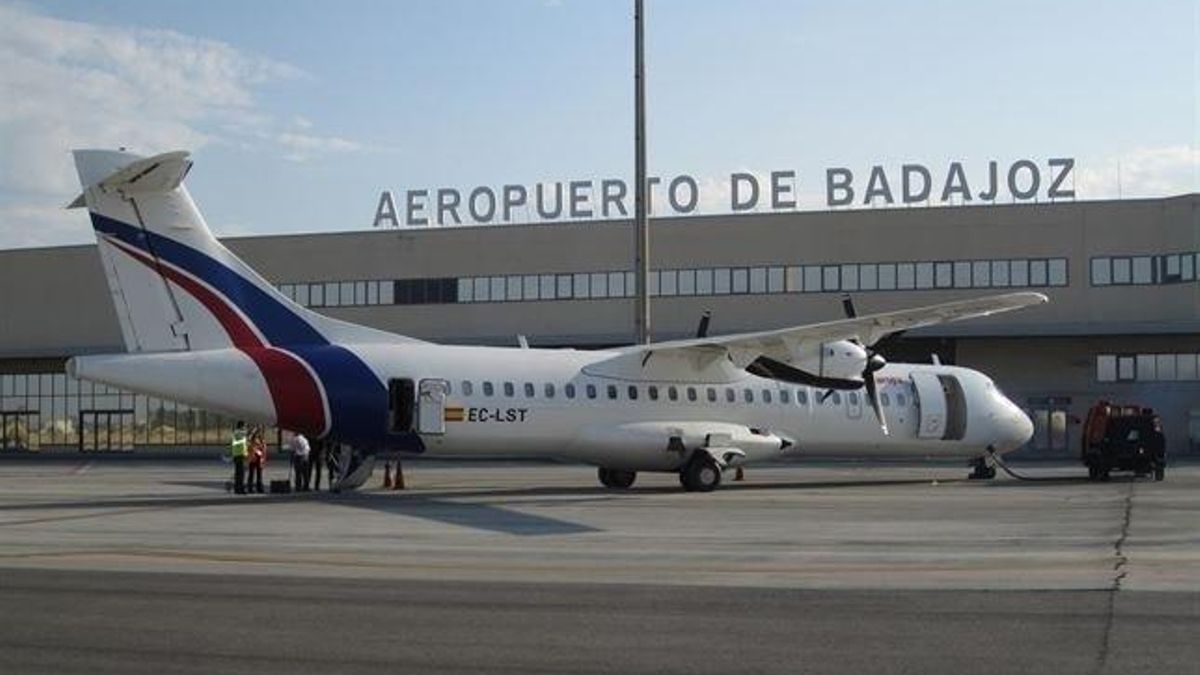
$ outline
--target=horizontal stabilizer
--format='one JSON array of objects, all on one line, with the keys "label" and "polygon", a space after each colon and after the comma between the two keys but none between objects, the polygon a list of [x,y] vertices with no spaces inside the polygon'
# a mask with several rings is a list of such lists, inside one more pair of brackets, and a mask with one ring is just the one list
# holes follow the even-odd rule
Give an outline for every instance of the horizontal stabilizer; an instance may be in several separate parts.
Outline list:
[{"label": "horizontal stabilizer", "polygon": [[[169,192],[177,188],[186,176],[192,165],[187,151],[175,151],[135,160],[102,177],[89,176],[93,181],[85,185],[85,189],[98,188],[105,192],[118,191],[127,194],[144,194]],[[84,194],[81,194],[67,206],[67,209],[85,207]],[[90,151],[77,151],[83,154]]]}]

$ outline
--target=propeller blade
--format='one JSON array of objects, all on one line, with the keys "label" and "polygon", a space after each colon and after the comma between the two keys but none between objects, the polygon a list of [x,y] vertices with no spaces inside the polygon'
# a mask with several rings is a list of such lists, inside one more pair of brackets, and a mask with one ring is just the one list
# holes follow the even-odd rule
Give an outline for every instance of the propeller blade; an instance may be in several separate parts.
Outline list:
[{"label": "propeller blade", "polygon": [[889,435],[886,419],[879,401],[877,386],[873,371],[867,374],[864,383],[865,393],[880,425],[882,431],[885,436]]},{"label": "propeller blade", "polygon": [[761,356],[745,368],[748,372],[762,377],[790,383],[811,386],[819,389],[842,390],[853,390],[861,388],[862,382],[855,380],[819,376],[766,356]]},{"label": "propeller blade", "polygon": [[706,338],[708,333],[709,325],[711,318],[711,311],[705,311],[700,320],[696,333],[696,338]]},{"label": "propeller blade", "polygon": [[846,318],[852,319],[857,317],[856,310],[852,299],[849,294],[842,294],[842,305]]}]

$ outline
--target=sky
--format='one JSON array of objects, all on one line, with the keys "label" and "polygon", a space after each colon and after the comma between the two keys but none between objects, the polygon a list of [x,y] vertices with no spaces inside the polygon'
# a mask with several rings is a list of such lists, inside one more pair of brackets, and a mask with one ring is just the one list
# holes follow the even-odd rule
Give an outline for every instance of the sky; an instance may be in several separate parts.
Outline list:
[{"label": "sky", "polygon": [[[68,151],[82,147],[125,147],[144,154],[186,149],[196,161],[187,185],[214,231],[229,236],[369,229],[383,190],[392,190],[400,203],[406,190],[486,186],[631,177],[633,164],[632,2],[628,0],[172,0],[0,0],[0,249],[91,242],[86,213],[62,209],[80,190]],[[951,162],[960,161],[978,192],[992,160],[1004,171],[1018,160],[1076,159],[1070,182],[1079,200],[1200,192],[1200,0],[945,2],[930,1],[646,0],[648,163],[651,176],[694,176],[699,191],[697,213],[729,212],[731,173],[750,173],[766,184],[771,171],[793,171],[788,180],[800,209],[827,209],[826,169],[849,167],[860,199],[873,166],[880,165],[896,191],[903,163],[928,166],[937,192]],[[516,210],[513,220],[537,219],[529,207]],[[765,196],[755,210],[771,208]]]}]

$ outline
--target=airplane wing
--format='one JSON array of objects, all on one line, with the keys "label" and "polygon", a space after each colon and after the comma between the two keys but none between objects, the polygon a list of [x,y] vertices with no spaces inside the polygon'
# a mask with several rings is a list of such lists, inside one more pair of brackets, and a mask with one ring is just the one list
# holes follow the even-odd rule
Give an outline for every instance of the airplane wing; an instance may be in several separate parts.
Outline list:
[{"label": "airplane wing", "polygon": [[1047,296],[1034,292],[1018,292],[950,302],[928,306],[766,331],[672,341],[627,347],[617,359],[624,359],[637,354],[644,364],[651,356],[689,357],[698,368],[727,356],[737,368],[744,368],[762,356],[786,363],[792,361],[800,346],[855,338],[868,347],[891,333],[950,322],[982,317],[1048,302]]}]

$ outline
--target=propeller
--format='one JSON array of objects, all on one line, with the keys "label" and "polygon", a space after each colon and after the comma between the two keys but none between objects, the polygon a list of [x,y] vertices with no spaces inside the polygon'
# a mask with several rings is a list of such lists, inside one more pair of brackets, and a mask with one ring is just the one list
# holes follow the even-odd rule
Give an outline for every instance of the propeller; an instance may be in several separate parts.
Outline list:
[{"label": "propeller", "polygon": [[[856,343],[863,347],[866,352],[867,357],[862,374],[862,387],[885,436],[889,434],[886,419],[879,400],[877,385],[874,374],[886,366],[886,359],[869,345],[862,345],[858,339],[851,339]],[[843,294],[842,299],[843,311],[848,319],[856,318],[857,314],[852,297],[848,294]],[[822,403],[832,392],[831,388],[822,395]]]}]

